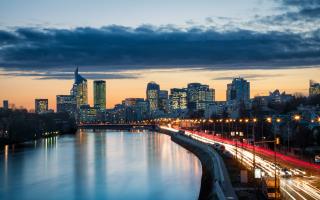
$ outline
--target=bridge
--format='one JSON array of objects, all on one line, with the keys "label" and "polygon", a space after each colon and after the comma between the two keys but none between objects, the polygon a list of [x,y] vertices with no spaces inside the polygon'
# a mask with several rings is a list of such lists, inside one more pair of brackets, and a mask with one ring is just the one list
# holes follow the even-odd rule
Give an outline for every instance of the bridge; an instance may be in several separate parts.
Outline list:
[{"label": "bridge", "polygon": [[156,130],[157,126],[158,125],[153,125],[147,124],[149,125],[143,124],[78,124],[78,128],[85,129],[106,129],[123,130],[152,130],[152,131]]}]

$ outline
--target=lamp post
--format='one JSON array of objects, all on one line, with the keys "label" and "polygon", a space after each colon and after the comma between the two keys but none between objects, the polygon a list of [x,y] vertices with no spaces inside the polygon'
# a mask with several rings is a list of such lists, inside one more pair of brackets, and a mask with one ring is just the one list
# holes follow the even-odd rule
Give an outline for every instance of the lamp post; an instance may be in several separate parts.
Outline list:
[{"label": "lamp post", "polygon": [[[299,115],[295,115],[294,114],[293,119],[297,124],[301,119],[301,116]],[[290,149],[290,135],[288,131],[288,152]]]},{"label": "lamp post", "polygon": [[[280,139],[276,138],[276,134],[274,131],[274,154],[275,170],[274,168],[275,174],[275,188],[276,190],[275,195],[275,199],[278,199],[278,193],[277,188],[278,190],[277,181],[277,166],[276,151],[276,147],[278,143],[279,145],[279,140]],[[281,121],[280,117],[279,119],[278,117],[276,120],[277,123],[280,123]],[[279,183],[279,188],[280,186],[280,181]]]},{"label": "lamp post", "polygon": [[[274,175],[275,183],[274,181],[275,187],[275,199],[278,199],[278,194],[277,177],[277,166],[276,149],[276,145],[279,144],[280,144],[280,139],[276,137],[276,133],[274,130],[274,140],[272,141],[263,141],[266,142],[270,142],[274,143]],[[272,123],[272,119],[271,117],[267,117],[267,122],[271,124]],[[276,121],[276,123],[280,123],[282,119],[278,118],[274,121]],[[279,181],[279,185],[280,187],[280,183]]]},{"label": "lamp post", "polygon": [[223,119],[220,119],[221,127],[221,132],[223,136],[224,134],[224,130],[223,123]]},{"label": "lamp post", "polygon": [[253,140],[253,172],[255,169],[255,124],[257,121],[257,119],[255,118],[253,118],[252,134]]}]

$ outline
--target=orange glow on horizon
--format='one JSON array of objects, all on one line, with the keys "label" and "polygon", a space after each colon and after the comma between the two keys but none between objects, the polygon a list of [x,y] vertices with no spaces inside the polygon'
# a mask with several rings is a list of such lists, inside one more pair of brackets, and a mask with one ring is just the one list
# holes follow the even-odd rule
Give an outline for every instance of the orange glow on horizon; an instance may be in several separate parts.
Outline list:
[{"label": "orange glow on horizon", "polygon": [[[248,78],[251,84],[251,97],[259,95],[268,95],[269,91],[277,89],[291,93],[299,93],[308,94],[309,80],[311,79],[318,80],[320,69],[316,67],[312,68],[295,69],[261,70],[184,70],[180,69],[166,70],[131,71],[134,73],[139,73],[142,77],[135,79],[120,79],[106,80],[107,96],[107,108],[112,108],[115,104],[120,103],[124,98],[133,97],[140,97],[145,98],[145,92],[148,81],[154,81],[160,84],[161,89],[168,90],[171,88],[179,88],[186,87],[188,83],[195,82],[206,84],[215,89],[216,95],[216,100],[221,101],[226,99],[226,85],[232,81],[222,77],[235,77],[247,75],[258,75],[257,78]],[[49,108],[55,110],[56,104],[56,95],[69,94],[71,88],[74,80],[37,80],[32,77],[10,77],[0,76],[1,91],[0,94],[1,107],[2,105],[2,100],[9,100],[10,104],[14,103],[16,107],[24,106],[28,109],[34,109],[34,98],[45,98],[49,99]],[[93,80],[88,80],[88,90],[89,104],[93,105]],[[266,78],[260,78],[265,75]]]}]

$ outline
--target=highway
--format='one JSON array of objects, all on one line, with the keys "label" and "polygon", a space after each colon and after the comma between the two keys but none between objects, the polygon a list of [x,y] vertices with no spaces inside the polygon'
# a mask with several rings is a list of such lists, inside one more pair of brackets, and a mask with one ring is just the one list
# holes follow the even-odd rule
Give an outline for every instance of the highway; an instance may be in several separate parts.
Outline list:
[{"label": "highway", "polygon": [[[274,178],[275,170],[275,166],[277,171],[277,176],[281,177],[280,180],[280,184],[281,198],[284,199],[303,200],[316,199],[320,199],[320,190],[314,185],[318,184],[319,178],[319,174],[312,176],[310,175],[309,171],[305,171],[305,169],[309,169],[311,171],[316,171],[320,170],[320,166],[309,163],[299,160],[277,153],[277,165],[274,165],[274,152],[272,151],[260,148],[257,148],[257,153],[255,159],[256,168],[260,168],[264,173],[266,177]],[[225,146],[225,150],[228,151],[241,162],[249,169],[253,168],[254,155],[251,148],[246,145],[246,147],[241,146],[241,148],[232,141],[230,140],[224,139],[211,135],[200,132],[185,131],[185,134],[195,139],[209,144],[213,144],[217,143]],[[284,177],[282,170],[283,168],[287,168],[292,175]]]}]

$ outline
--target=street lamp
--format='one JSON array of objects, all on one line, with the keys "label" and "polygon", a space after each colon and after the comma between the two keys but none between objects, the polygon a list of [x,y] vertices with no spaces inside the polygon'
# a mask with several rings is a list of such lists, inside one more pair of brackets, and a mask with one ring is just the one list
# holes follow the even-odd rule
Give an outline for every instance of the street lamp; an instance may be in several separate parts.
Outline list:
[{"label": "street lamp", "polygon": [[253,140],[253,172],[255,169],[255,124],[257,121],[257,119],[255,118],[253,118],[252,134]]},{"label": "street lamp", "polygon": [[293,119],[296,121],[299,121],[301,119],[300,115],[294,115]]},{"label": "street lamp", "polygon": [[266,119],[268,123],[271,123],[272,122],[272,118],[271,117],[267,117],[267,119]]}]

